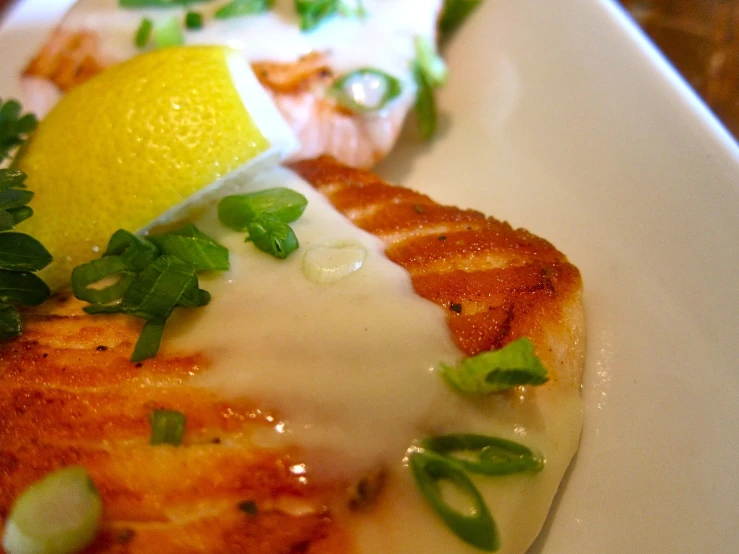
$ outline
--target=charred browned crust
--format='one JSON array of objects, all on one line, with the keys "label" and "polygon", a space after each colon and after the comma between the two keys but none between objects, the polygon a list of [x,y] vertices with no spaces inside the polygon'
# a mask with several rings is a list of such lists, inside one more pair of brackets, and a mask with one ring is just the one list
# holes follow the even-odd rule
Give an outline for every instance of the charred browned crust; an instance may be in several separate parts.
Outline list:
[{"label": "charred browned crust", "polygon": [[[439,205],[426,196],[408,189],[389,185],[372,173],[345,167],[330,158],[323,158],[293,164],[292,168],[324,195],[357,226],[383,239],[387,245],[386,256],[409,271],[416,293],[446,309],[448,323],[457,346],[468,355],[498,348],[521,336],[529,336],[539,345],[548,343],[543,337],[553,326],[564,325],[571,316],[567,311],[580,309],[581,278],[578,269],[547,241],[476,211]],[[570,329],[574,337],[583,329]],[[548,357],[548,352],[540,352],[541,356]]]},{"label": "charred browned crust", "polygon": [[[351,551],[351,542],[332,509],[339,503],[362,506],[380,492],[383,475],[367,476],[356,483],[316,483],[289,470],[301,459],[298,451],[257,448],[251,439],[255,431],[274,424],[279,415],[265,412],[246,400],[223,400],[211,392],[188,386],[188,379],[208,369],[203,356],[161,356],[135,365],[128,360],[141,323],[123,316],[86,316],[77,300],[57,296],[42,306],[24,312],[24,336],[0,345],[0,525],[20,491],[53,469],[72,464],[85,466],[100,490],[104,504],[104,526],[88,552],[160,552],[338,553]],[[468,355],[498,347],[523,334],[532,337],[559,387],[566,372],[570,382],[579,383],[580,275],[549,242],[473,211],[441,206],[422,194],[389,185],[371,173],[348,169],[328,157],[291,166],[357,225],[385,240],[388,257],[408,270],[417,293],[445,308],[452,337]],[[183,447],[150,446],[148,416],[153,408],[180,410],[188,416]],[[567,355],[546,350],[554,335],[572,351]],[[239,508],[243,502],[254,502],[256,515]],[[298,502],[301,514],[290,508]]]},{"label": "charred browned crust", "polygon": [[[113,64],[114,60],[106,59],[101,50],[98,32],[82,30],[78,31],[67,31],[60,26],[23,70],[23,76],[47,79],[58,87],[60,91],[66,92],[90,79],[107,67]],[[329,85],[336,78],[324,55],[318,52],[312,52],[294,61],[284,63],[265,61],[251,63],[252,69],[263,86],[275,93],[283,95],[296,95]]]},{"label": "charred browned crust", "polygon": [[66,91],[90,79],[112,63],[104,58],[100,51],[98,34],[90,31],[82,31],[68,32],[58,27],[45,45],[29,63],[23,72],[24,76],[31,77],[44,78],[52,82],[62,91]]}]

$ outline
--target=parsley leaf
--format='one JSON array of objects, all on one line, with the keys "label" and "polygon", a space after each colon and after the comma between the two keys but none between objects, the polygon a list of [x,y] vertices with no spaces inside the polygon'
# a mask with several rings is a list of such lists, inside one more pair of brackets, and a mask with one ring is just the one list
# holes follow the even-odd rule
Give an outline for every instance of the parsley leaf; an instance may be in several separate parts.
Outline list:
[{"label": "parsley leaf", "polygon": [[37,127],[37,120],[34,114],[22,114],[22,109],[20,103],[15,100],[8,100],[4,102],[0,98],[0,162],[10,157],[10,151],[21,145],[28,136]]}]

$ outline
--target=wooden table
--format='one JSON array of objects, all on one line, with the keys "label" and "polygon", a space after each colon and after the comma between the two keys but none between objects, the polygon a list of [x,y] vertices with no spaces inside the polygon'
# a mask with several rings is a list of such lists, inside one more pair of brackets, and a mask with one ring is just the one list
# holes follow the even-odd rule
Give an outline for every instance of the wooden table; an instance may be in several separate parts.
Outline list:
[{"label": "wooden table", "polygon": [[621,0],[655,42],[734,135],[739,139],[739,0]]}]

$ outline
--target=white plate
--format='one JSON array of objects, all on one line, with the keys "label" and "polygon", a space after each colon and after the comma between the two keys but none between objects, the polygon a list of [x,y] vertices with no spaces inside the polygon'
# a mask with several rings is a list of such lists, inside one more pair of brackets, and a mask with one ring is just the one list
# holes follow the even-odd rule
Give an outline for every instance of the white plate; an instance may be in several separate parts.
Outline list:
[{"label": "white plate", "polygon": [[[584,389],[586,420],[581,448],[543,533],[530,552],[539,554],[606,553],[734,553],[739,547],[739,369],[739,148],[614,3],[603,0],[488,0],[447,49],[452,79],[439,98],[447,117],[442,123],[440,137],[427,147],[405,140],[380,171],[443,202],[480,209],[546,237],[568,255],[584,275],[589,339]],[[26,0],[12,12],[0,34],[0,95],[17,95],[16,73],[43,40],[51,24],[66,10],[69,0]]]}]

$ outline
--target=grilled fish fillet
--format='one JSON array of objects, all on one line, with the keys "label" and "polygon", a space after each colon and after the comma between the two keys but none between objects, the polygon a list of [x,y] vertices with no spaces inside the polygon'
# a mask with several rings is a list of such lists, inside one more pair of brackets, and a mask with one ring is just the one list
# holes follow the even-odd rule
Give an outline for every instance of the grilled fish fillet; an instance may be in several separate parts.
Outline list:
[{"label": "grilled fish fillet", "polygon": [[[417,35],[434,42],[436,34],[435,26],[442,4],[442,0],[364,0],[365,17],[334,17],[316,29],[301,34],[293,0],[278,0],[271,12],[224,20],[212,19],[213,14],[229,1],[217,0],[197,8],[207,18],[203,30],[185,32],[186,44],[225,44],[242,52],[303,145],[294,159],[311,158],[323,154],[331,155],[350,166],[368,168],[384,157],[394,144],[415,96],[415,87],[409,64],[415,57],[414,41]],[[87,80],[112,64],[126,60],[140,52],[133,46],[133,37],[143,16],[158,22],[170,17],[184,18],[185,8],[121,9],[117,0],[78,0],[24,70],[22,76],[27,106],[38,115],[44,116],[63,93]],[[401,79],[404,93],[382,111],[363,114],[353,113],[339,105],[328,91],[338,77],[365,66],[380,69]]]},{"label": "grilled fish fillet", "polygon": [[[191,382],[211,370],[207,351],[183,355],[163,355],[135,364],[128,361],[141,326],[138,320],[116,315],[88,316],[71,295],[59,294],[40,307],[24,311],[25,334],[0,345],[0,522],[4,523],[14,499],[28,485],[54,469],[77,463],[86,468],[100,491],[104,505],[103,527],[87,552],[217,552],[286,553],[353,552],[356,546],[350,523],[357,513],[386,497],[380,474],[358,475],[351,479],[323,480],[291,470],[302,460],[300,449],[257,447],[251,439],[256,431],[275,425],[281,414],[263,409],[257,401],[222,397]],[[544,386],[519,388],[510,394],[511,402],[555,403],[580,389],[584,332],[579,271],[547,241],[477,212],[437,204],[424,195],[386,183],[371,173],[347,168],[330,158],[298,162],[291,167],[357,226],[382,239],[388,258],[408,271],[417,294],[445,308],[452,338],[463,353],[470,355],[500,347],[521,336],[530,336],[551,376]],[[185,439],[182,447],[150,446],[148,416],[153,408],[175,409],[188,414]],[[258,506],[258,513],[243,509],[245,502]],[[564,468],[573,452],[566,451]]]}]

